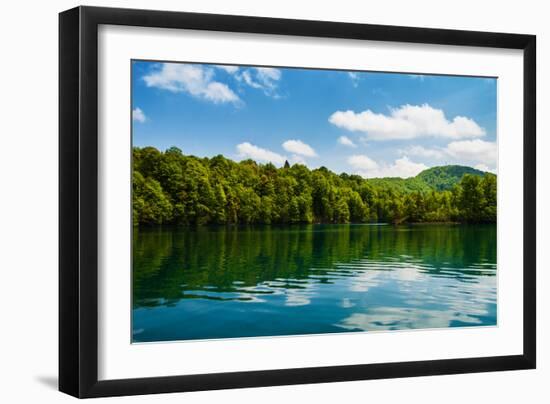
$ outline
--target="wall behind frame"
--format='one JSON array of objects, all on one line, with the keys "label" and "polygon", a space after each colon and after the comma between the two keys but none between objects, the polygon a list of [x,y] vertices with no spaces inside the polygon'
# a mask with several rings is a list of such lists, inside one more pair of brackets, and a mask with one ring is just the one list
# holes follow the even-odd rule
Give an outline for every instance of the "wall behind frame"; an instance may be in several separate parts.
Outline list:
[{"label": "wall behind frame", "polygon": [[[2,324],[0,375],[4,381],[0,396],[3,401],[13,403],[33,402],[50,403],[74,402],[72,398],[57,392],[57,88],[57,13],[81,3],[63,0],[51,3],[32,0],[27,2],[8,2],[3,8],[4,21],[0,28],[2,44],[0,115],[2,124],[0,170],[2,192],[0,200],[0,237],[3,277],[0,287],[0,301]],[[538,72],[550,72],[550,27],[547,23],[544,3],[532,0],[505,3],[492,0],[485,2],[466,0],[454,4],[433,0],[378,2],[372,3],[343,0],[336,2],[301,1],[258,2],[253,0],[189,0],[185,2],[159,1],[113,1],[88,1],[86,5],[141,8],[310,19],[441,28],[527,33],[538,35]],[[263,403],[299,402],[332,403],[336,400],[358,398],[371,401],[422,403],[462,403],[473,398],[480,402],[516,402],[527,398],[531,402],[542,402],[548,393],[545,383],[550,377],[550,350],[546,344],[539,344],[538,370],[328,384],[121,398],[111,398],[111,402],[146,403],[180,403],[183,398],[188,403],[212,403],[216,402]],[[550,170],[550,161],[543,152],[550,149],[550,137],[538,135],[538,341],[548,341],[550,337],[547,309],[550,305],[550,274],[544,270],[550,261],[550,231],[550,216],[543,206],[550,204],[550,192],[543,179]],[[550,77],[538,73],[538,134],[550,133],[550,123],[542,112],[550,109]]]}]

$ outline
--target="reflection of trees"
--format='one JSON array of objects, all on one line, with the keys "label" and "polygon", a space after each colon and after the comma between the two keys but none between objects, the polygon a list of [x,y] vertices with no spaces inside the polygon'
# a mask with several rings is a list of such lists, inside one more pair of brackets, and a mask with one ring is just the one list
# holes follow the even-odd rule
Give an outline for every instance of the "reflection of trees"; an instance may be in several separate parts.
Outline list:
[{"label": "reflection of trees", "polygon": [[496,263],[496,229],[494,225],[456,226],[438,225],[398,226],[326,225],[298,225],[287,227],[265,226],[237,227],[157,228],[136,230],[134,237],[133,268],[134,282],[134,303],[136,307],[174,302],[184,297],[182,291],[190,291],[188,297],[193,297],[193,291],[237,292],[264,282],[280,282],[287,288],[302,288],[300,282],[314,275],[322,281],[330,282],[330,278],[335,271],[340,271],[342,275],[354,276],[353,272],[334,265],[358,261],[387,262],[397,261],[421,264],[426,272],[436,275],[443,272],[449,277],[448,269],[452,269],[453,276],[460,278],[462,269],[468,268],[468,275],[492,275],[491,271],[475,270],[481,263]]}]

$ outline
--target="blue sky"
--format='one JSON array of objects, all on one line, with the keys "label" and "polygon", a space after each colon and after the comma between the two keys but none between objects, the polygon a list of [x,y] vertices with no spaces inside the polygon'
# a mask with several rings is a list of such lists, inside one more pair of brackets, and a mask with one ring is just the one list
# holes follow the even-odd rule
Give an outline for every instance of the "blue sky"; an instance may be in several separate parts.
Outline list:
[{"label": "blue sky", "polygon": [[163,150],[176,145],[186,154],[209,157],[219,154],[238,161],[249,157],[261,163],[270,161],[280,167],[286,160],[313,168],[324,166],[336,172],[356,173],[365,177],[397,176],[406,178],[434,165],[461,164],[496,172],[497,147],[496,142],[496,79],[467,77],[284,68],[132,61],[132,77],[133,145],[138,146],[153,146]]}]

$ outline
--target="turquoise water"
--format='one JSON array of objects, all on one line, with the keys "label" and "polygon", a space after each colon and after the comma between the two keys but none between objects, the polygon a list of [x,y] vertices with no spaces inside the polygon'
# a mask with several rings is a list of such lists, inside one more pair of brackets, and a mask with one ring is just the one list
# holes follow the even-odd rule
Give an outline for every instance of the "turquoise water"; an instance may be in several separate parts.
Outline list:
[{"label": "turquoise water", "polygon": [[403,226],[367,225],[294,225],[289,226],[220,227],[158,227],[135,230],[133,245],[133,342],[141,342],[389,330],[496,325],[496,225],[425,225]]}]

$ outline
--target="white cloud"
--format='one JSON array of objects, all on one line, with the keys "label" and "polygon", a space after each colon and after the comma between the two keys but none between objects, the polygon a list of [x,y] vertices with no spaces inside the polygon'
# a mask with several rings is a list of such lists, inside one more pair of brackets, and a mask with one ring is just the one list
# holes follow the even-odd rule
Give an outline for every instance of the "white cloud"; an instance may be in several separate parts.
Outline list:
[{"label": "white cloud", "polygon": [[143,111],[138,107],[136,107],[132,112],[132,117],[133,121],[136,121],[142,123],[146,122],[147,118]]},{"label": "white cloud", "polygon": [[280,165],[284,164],[286,157],[279,154],[263,148],[254,145],[248,142],[244,142],[236,146],[238,154],[242,159],[250,158],[257,161],[264,162],[269,162]]},{"label": "white cloud", "polygon": [[298,164],[307,165],[307,163],[303,156],[297,155],[298,154],[293,154],[289,160],[291,164]]},{"label": "white cloud", "polygon": [[300,140],[286,140],[281,146],[287,151],[293,153],[297,155],[308,157],[316,157],[317,155],[315,151],[312,147],[305,143]]},{"label": "white cloud", "polygon": [[355,72],[349,72],[347,73],[354,87],[358,87],[359,82],[360,78],[359,74]]},{"label": "white cloud", "polygon": [[474,120],[459,115],[449,121],[442,110],[434,108],[427,104],[419,106],[407,104],[391,110],[389,115],[373,112],[369,109],[359,113],[350,110],[346,111],[338,111],[329,116],[329,122],[338,127],[353,131],[366,133],[370,140],[410,139],[421,137],[439,137],[456,139],[480,137],[485,135],[485,130],[478,125]]},{"label": "white cloud", "polygon": [[442,159],[445,155],[445,151],[440,149],[430,148],[426,148],[422,146],[415,145],[401,151],[401,153],[407,155],[412,156],[416,156],[425,158]]},{"label": "white cloud", "polygon": [[358,170],[364,171],[375,170],[379,167],[377,163],[366,155],[353,155],[348,158],[348,163]]},{"label": "white cloud", "polygon": [[227,72],[227,73],[232,74],[236,73],[239,69],[239,67],[238,66],[226,65],[217,65],[216,67]]},{"label": "white cloud", "polygon": [[261,90],[268,96],[279,97],[276,93],[278,82],[281,78],[282,74],[280,70],[275,68],[257,67],[259,68],[251,68],[243,71],[242,73],[235,76],[238,80],[242,81],[250,87]]},{"label": "white cloud", "polygon": [[448,144],[445,150],[447,154],[456,159],[469,162],[481,164],[492,167],[496,167],[497,157],[497,146],[496,142],[490,142],[477,139],[472,140],[456,141]]},{"label": "white cloud", "polygon": [[282,75],[280,70],[275,68],[260,67],[256,69],[258,77],[262,82],[267,83],[271,81],[276,81],[280,80],[281,76]]},{"label": "white cloud", "polygon": [[410,160],[406,156],[396,160],[392,164],[388,165],[383,165],[377,170],[373,173],[366,173],[372,177],[397,177],[406,178],[413,177],[417,175],[429,167],[422,163],[416,163]]},{"label": "white cloud", "polygon": [[345,136],[340,136],[338,139],[338,143],[342,145],[354,148],[358,147],[357,146],[349,137]]},{"label": "white cloud", "polygon": [[421,146],[412,146],[399,152],[406,156],[413,156],[451,161],[460,164],[470,165],[483,171],[495,172],[497,160],[497,146],[496,142],[491,142],[478,139],[457,141],[450,142],[445,148],[425,148]]},{"label": "white cloud", "polygon": [[207,88],[204,91],[204,97],[216,103],[219,102],[236,102],[240,100],[238,96],[225,84],[218,82],[213,82],[208,84]]},{"label": "white cloud", "polygon": [[489,172],[493,172],[493,170],[486,165],[481,163],[474,165],[474,168],[481,171]]},{"label": "white cloud", "polygon": [[158,70],[144,76],[143,79],[148,87],[154,87],[170,91],[175,93],[182,92],[187,93],[198,98],[204,99],[216,103],[223,103],[230,102],[235,103],[240,102],[239,97],[225,84],[214,80],[214,70],[200,66],[195,65],[171,63],[163,63]]},{"label": "white cloud", "polygon": [[262,89],[264,87],[258,82],[254,81],[250,72],[250,71],[246,70],[248,71],[244,71],[241,76],[245,83],[247,84],[251,87],[258,89]]},{"label": "white cloud", "polygon": [[384,163],[380,164],[365,155],[355,155],[348,158],[348,163],[356,169],[356,174],[360,175],[366,178],[398,177],[405,178],[413,177],[429,167],[421,163],[415,163],[405,156],[389,164]]}]

